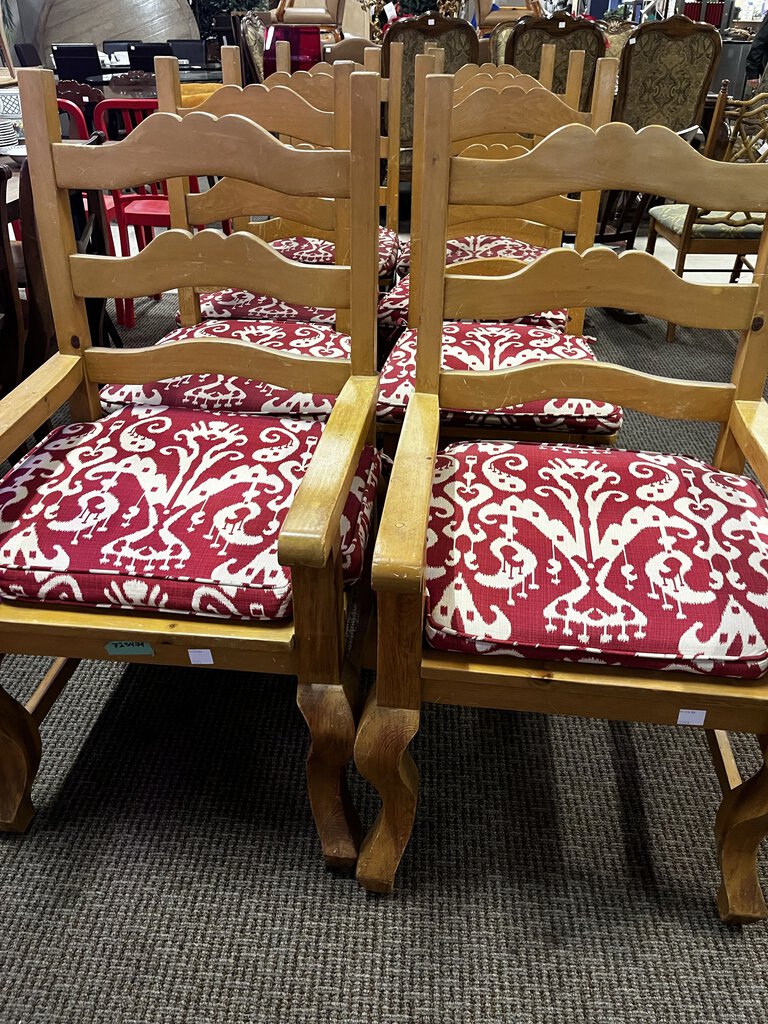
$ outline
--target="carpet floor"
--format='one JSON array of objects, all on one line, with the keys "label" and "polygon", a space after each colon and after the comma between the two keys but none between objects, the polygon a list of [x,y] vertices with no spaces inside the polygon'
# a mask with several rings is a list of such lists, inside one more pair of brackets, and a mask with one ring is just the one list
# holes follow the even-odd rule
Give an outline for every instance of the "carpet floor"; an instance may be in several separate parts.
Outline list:
[{"label": "carpet floor", "polygon": [[[0,1023],[5,1024],[189,1024],[393,1024],[471,1022],[486,1024],[606,1024],[657,1021],[666,1024],[761,1024],[768,1015],[768,922],[740,930],[721,925],[713,901],[719,880],[712,831],[719,792],[701,731],[444,707],[426,707],[413,749],[422,777],[419,814],[394,897],[369,897],[350,880],[324,871],[305,794],[303,764],[308,740],[289,681],[267,677],[83,662],[43,726],[44,757],[33,795],[39,813],[26,836],[0,836]],[[593,310],[589,321],[600,357],[672,376],[727,380],[736,342],[730,334],[681,330],[673,347],[654,320],[629,329]],[[709,456],[714,434],[710,427],[660,423],[629,414],[621,444]],[[142,303],[130,343],[148,343],[171,325],[172,299]],[[27,697],[46,660],[14,657],[4,664],[3,684],[15,695]],[[353,774],[352,785],[366,826],[377,807],[371,790]],[[754,740],[735,745],[745,774],[758,766]],[[763,850],[760,869],[768,883],[768,858]]]}]

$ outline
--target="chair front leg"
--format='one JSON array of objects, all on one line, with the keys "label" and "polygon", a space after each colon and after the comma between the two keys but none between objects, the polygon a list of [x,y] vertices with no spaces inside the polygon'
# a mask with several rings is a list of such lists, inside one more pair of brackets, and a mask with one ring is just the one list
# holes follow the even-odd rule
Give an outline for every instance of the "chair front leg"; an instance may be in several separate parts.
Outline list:
[{"label": "chair front leg", "polygon": [[31,788],[40,763],[41,755],[40,735],[36,724],[29,712],[0,687],[0,831],[25,832],[35,813],[31,798]]},{"label": "chair front leg", "polygon": [[718,908],[722,919],[727,923],[742,924],[768,918],[768,909],[760,885],[757,872],[757,855],[760,843],[768,834],[768,735],[758,737],[764,762],[756,774],[725,794],[718,812],[716,822],[716,834],[720,855],[722,882],[718,895]]}]

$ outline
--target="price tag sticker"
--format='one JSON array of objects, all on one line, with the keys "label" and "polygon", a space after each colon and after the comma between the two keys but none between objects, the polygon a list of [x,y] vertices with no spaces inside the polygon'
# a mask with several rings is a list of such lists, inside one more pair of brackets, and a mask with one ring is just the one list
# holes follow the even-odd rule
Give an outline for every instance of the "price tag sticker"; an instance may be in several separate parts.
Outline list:
[{"label": "price tag sticker", "polygon": [[707,712],[703,710],[689,709],[680,709],[677,720],[677,725],[700,726],[704,725]]},{"label": "price tag sticker", "polygon": [[128,657],[141,656],[150,657],[154,656],[154,650],[151,644],[145,642],[125,640],[108,642],[105,646],[106,654],[122,657]]},{"label": "price tag sticker", "polygon": [[190,649],[188,652],[190,663],[194,665],[212,665],[214,661],[211,649]]},{"label": "price tag sticker", "polygon": [[390,2],[384,5],[384,11],[387,17],[390,21],[397,19],[397,9],[394,3]]},{"label": "price tag sticker", "polygon": [[427,24],[429,26],[434,26],[435,24],[435,20],[433,19],[428,19]]}]

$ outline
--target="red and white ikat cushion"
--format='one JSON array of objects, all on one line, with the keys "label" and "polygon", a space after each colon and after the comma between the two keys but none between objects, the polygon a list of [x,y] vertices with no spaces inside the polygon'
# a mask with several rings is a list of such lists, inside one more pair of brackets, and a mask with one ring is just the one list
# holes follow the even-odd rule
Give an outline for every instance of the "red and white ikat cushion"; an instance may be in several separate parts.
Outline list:
[{"label": "red and white ikat cushion", "polygon": [[[529,263],[545,252],[544,248],[511,237],[500,235],[476,234],[448,240],[446,244],[446,264],[449,265],[475,259],[490,258],[507,258],[523,260]],[[402,276],[410,272],[411,247],[410,240],[401,240],[398,262],[398,271]]]},{"label": "red and white ikat cushion", "polygon": [[[380,298],[377,311],[377,316],[380,327],[393,328],[407,327],[410,278],[406,277]],[[539,326],[550,327],[561,332],[565,331],[567,323],[567,310],[550,310],[527,315],[508,322]]]},{"label": "red and white ikat cushion", "polygon": [[427,542],[427,639],[433,647],[460,652],[679,670],[755,679],[768,668],[768,503],[763,492],[748,478],[724,473],[703,462],[679,456],[573,446],[481,442],[452,445],[437,456]]},{"label": "red and white ikat cushion", "polygon": [[[285,257],[301,263],[320,265],[329,265],[335,262],[335,246],[333,242],[311,237],[297,236],[273,240],[272,246]],[[378,249],[379,267],[378,271],[380,276],[388,276],[392,274],[399,261],[400,241],[397,233],[388,228],[381,226],[379,230]]]},{"label": "red and white ikat cushion", "polygon": [[[246,378],[211,373],[187,375],[141,385],[106,385],[101,390],[102,405],[109,410],[125,405],[143,405],[181,407],[197,410],[257,413],[275,416],[306,416],[327,419],[333,407],[335,396],[297,392]],[[243,321],[230,319],[221,321],[209,320],[195,326],[172,331],[156,344],[160,345],[211,337],[248,342],[272,350],[329,359],[347,359],[350,354],[349,338],[321,325],[295,322]]]},{"label": "red and white ikat cushion", "polygon": [[[58,427],[0,481],[0,599],[20,601],[272,621],[292,616],[291,573],[276,558],[280,529],[323,431],[318,421],[136,406],[127,408],[95,422]],[[380,466],[378,453],[364,449],[342,516],[342,557],[346,581],[360,577]]]},{"label": "red and white ikat cushion", "polygon": [[[553,329],[516,324],[444,323],[441,368],[448,370],[496,370],[553,359],[596,360],[588,339],[564,335]],[[482,412],[442,409],[440,418],[446,423],[506,427],[519,430],[544,430],[609,435],[619,430],[622,422],[622,409],[611,404],[576,398],[560,398],[514,405],[508,408]],[[406,407],[415,386],[416,349],[416,332],[407,330],[396,342],[381,371],[377,417],[382,422],[400,422],[404,418]]]},{"label": "red and white ikat cushion", "polygon": [[[229,288],[201,295],[201,315],[203,319],[235,318],[240,319],[304,321],[334,326],[337,312],[333,309],[292,304],[268,295],[254,293],[247,290]],[[298,237],[279,239],[272,243],[274,248],[287,258],[304,263],[318,265],[333,264],[335,256],[334,243],[318,239]],[[382,226],[379,230],[379,275],[387,275],[393,272],[399,257],[399,239],[396,233]]]}]

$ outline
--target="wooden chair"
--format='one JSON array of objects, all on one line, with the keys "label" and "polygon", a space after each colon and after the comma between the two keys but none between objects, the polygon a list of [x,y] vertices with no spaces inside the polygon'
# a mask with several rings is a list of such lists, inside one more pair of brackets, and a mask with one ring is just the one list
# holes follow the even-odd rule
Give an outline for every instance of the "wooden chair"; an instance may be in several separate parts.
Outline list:
[{"label": "wooden chair", "polygon": [[[423,240],[423,294],[416,392],[409,404],[374,550],[373,583],[378,595],[378,676],[357,731],[355,762],[383,799],[381,812],[361,847],[356,876],[370,890],[389,892],[414,821],[418,774],[408,750],[424,701],[657,723],[704,725],[724,795],[715,825],[724,879],[717,902],[724,920],[744,922],[768,916],[756,875],[757,846],[768,830],[768,764],[742,783],[724,729],[758,735],[764,763],[768,758],[768,683],[759,677],[768,665],[768,621],[764,559],[768,504],[756,484],[740,475],[746,458],[763,482],[768,482],[768,407],[760,400],[768,369],[768,351],[763,340],[768,241],[761,246],[754,285],[712,286],[684,282],[650,254],[555,250],[521,271],[503,277],[467,275],[464,268],[445,268],[441,236],[448,228],[448,201],[472,207],[490,193],[518,204],[607,186],[683,197],[691,203],[768,209],[768,168],[712,163],[660,126],[636,135],[627,125],[611,123],[594,132],[583,124],[564,127],[519,159],[497,161],[450,157],[452,81],[430,75],[426,87],[423,163],[432,177],[419,215],[430,227]],[[443,322],[458,315],[501,319],[571,301],[628,306],[695,326],[742,331],[731,383],[712,383],[655,377],[610,364],[558,361],[493,372],[444,372],[439,364]],[[574,393],[622,403],[654,416],[718,422],[721,430],[712,467],[684,457],[562,446],[468,443],[437,454],[441,407],[487,409],[513,397],[520,401]]]},{"label": "wooden chair", "polygon": [[494,7],[493,0],[478,0],[477,7],[478,32],[481,36],[494,33],[499,27],[517,23],[521,18],[529,16],[540,16],[540,6],[537,12],[531,3],[526,0],[522,3],[503,3]]},{"label": "wooden chair", "polygon": [[[353,694],[356,672],[344,655],[346,613],[341,575],[360,572],[378,463],[370,445],[377,382],[373,364],[376,278],[375,255],[378,85],[375,75],[354,75],[351,90],[352,150],[294,151],[246,119],[158,113],[120,142],[91,150],[60,143],[53,74],[26,69],[20,73],[33,187],[59,345],[57,354],[0,404],[2,458],[64,402],[74,416],[5,480],[0,651],[58,658],[26,706],[0,691],[0,821],[5,830],[24,831],[33,814],[29,791],[40,760],[39,725],[81,658],[180,666],[193,664],[298,677],[298,701],[313,737],[308,763],[308,790],[327,863],[349,866],[356,857],[355,825],[346,793],[345,768],[354,736]],[[293,202],[320,190],[351,202],[350,266],[311,267],[290,263],[253,235],[169,230],[132,258],[77,255],[67,202],[69,189],[128,188],[148,180],[181,179],[210,173],[251,183]],[[323,360],[219,340],[118,352],[92,349],[83,298],[225,282],[265,289],[304,302],[318,298],[347,308],[354,339],[350,360]],[[141,382],[223,372],[336,396],[326,427],[313,420],[134,406],[100,419],[99,383]],[[35,520],[39,547],[32,551],[22,538]]]},{"label": "wooden chair", "polygon": [[[714,211],[673,203],[652,207],[649,212],[649,232],[646,250],[654,253],[657,238],[662,237],[677,249],[675,271],[681,278],[684,274],[688,254],[732,254],[736,258],[730,280],[738,280],[744,259],[757,254],[765,222],[764,214],[750,211]],[[721,158],[727,161],[760,163],[766,160],[765,150],[768,133],[768,94],[764,93],[745,101],[728,101],[727,89],[728,83],[724,82],[718,96],[704,151],[705,156],[715,158],[721,142],[721,133],[725,131],[727,142]],[[671,320],[667,328],[667,341],[675,341],[676,324]],[[698,272],[717,272],[719,268],[698,268]]]},{"label": "wooden chair", "polygon": [[548,43],[555,43],[556,57],[551,88],[557,93],[565,92],[569,55],[572,50],[585,51],[585,60],[582,89],[579,106],[582,110],[589,106],[597,61],[605,55],[606,49],[605,38],[595,23],[563,13],[547,18],[526,17],[518,22],[508,41],[505,58],[506,63],[512,64],[524,73],[537,75],[541,60],[541,48]]},{"label": "wooden chair", "polygon": [[2,356],[0,363],[0,395],[6,395],[21,379],[22,374],[26,331],[24,312],[19,289],[26,284],[21,242],[11,241],[6,192],[8,182],[12,176],[12,168],[7,165],[0,165],[0,349]]},{"label": "wooden chair", "polygon": [[[614,120],[629,123],[636,131],[648,125],[663,125],[678,133],[701,123],[704,104],[719,60],[722,45],[719,33],[712,25],[693,21],[680,14],[661,21],[645,22],[634,31],[622,49]],[[633,247],[639,226],[653,199],[650,195],[639,198],[634,193],[620,194],[614,191],[605,195],[599,234],[600,240],[610,244],[624,243],[629,249]]]},{"label": "wooden chair", "polygon": [[[505,157],[504,146],[529,148],[538,139],[559,127],[575,121],[595,127],[609,122],[616,80],[616,62],[605,57],[600,64],[600,76],[589,113],[581,113],[529,76],[511,76],[499,68],[495,78],[502,86],[501,91],[486,85],[487,75],[481,70],[476,77],[481,87],[473,91],[473,79],[455,78],[454,103],[451,126],[453,152],[458,153],[472,146],[476,157]],[[532,259],[544,248],[561,245],[564,232],[574,236],[577,249],[581,251],[594,243],[599,193],[577,200],[562,198],[546,207],[517,206],[506,210],[489,195],[482,206],[470,212],[463,208],[449,210],[446,259],[450,263],[492,259]],[[411,273],[379,303],[379,321],[381,326],[417,328],[421,305],[419,273],[420,218],[419,211],[423,190],[431,186],[415,177],[413,188],[413,228],[409,247],[400,262],[408,261]],[[567,88],[571,101],[578,94],[583,55],[573,54]],[[429,56],[417,58],[417,98],[423,91],[423,82],[432,67]],[[552,311],[545,316],[545,325],[563,333],[567,327],[565,311]],[[583,310],[572,310],[569,330],[578,335],[583,329]],[[385,368],[382,373],[383,384],[389,379]]]},{"label": "wooden chair", "polygon": [[606,40],[606,55],[611,57],[620,58],[624,48],[631,36],[638,26],[634,22],[624,20],[619,17],[608,17],[603,20],[599,20],[597,23]]},{"label": "wooden chair", "polygon": [[517,23],[516,21],[504,21],[494,27],[489,39],[489,48],[491,60],[498,65],[502,65],[506,63],[506,52],[508,43]]},{"label": "wooden chair", "polygon": [[345,0],[326,0],[320,5],[311,7],[302,5],[295,0],[281,0],[274,13],[275,22],[279,24],[292,25],[319,25],[323,30],[331,33],[337,42],[343,38],[342,24],[345,6]]},{"label": "wooden chair", "polygon": [[[329,66],[330,74],[298,72],[294,75],[276,73],[261,84],[240,88],[233,85],[220,90],[193,109],[198,112],[235,113],[248,117],[271,131],[290,129],[290,140],[294,144],[320,147],[349,145],[349,81],[355,65],[341,63]],[[336,255],[337,220],[345,215],[346,204],[329,197],[298,203],[293,217],[273,217],[257,223],[251,217],[268,214],[261,191],[228,179],[221,179],[195,205],[197,219],[187,222],[187,207],[180,199],[183,189],[170,192],[176,226],[214,223],[231,218],[236,231],[246,230],[271,243],[281,253],[294,261],[316,264],[347,261],[343,251]],[[344,324],[337,321],[336,310],[277,304],[272,296],[247,294],[235,288],[202,295],[202,301],[188,289],[180,294],[181,325],[190,326],[204,319],[264,320],[306,320],[333,326],[347,334]],[[171,57],[157,61],[158,100],[165,109],[185,116],[191,112],[180,105],[178,65]],[[391,277],[399,254],[397,233],[385,227],[379,231],[379,266]],[[390,191],[380,190],[380,198],[385,201]],[[389,158],[396,163],[396,151]]]},{"label": "wooden chair", "polygon": [[424,51],[425,44],[436,44],[445,51],[444,72],[453,73],[465,64],[478,64],[478,40],[477,33],[468,22],[454,18],[446,18],[434,13],[428,13],[417,18],[397,21],[392,24],[385,35],[382,47],[382,72],[385,77],[390,76],[390,54],[393,43],[398,42],[403,43],[400,144],[400,177],[404,180],[410,179],[412,151],[415,77],[415,58]]}]

